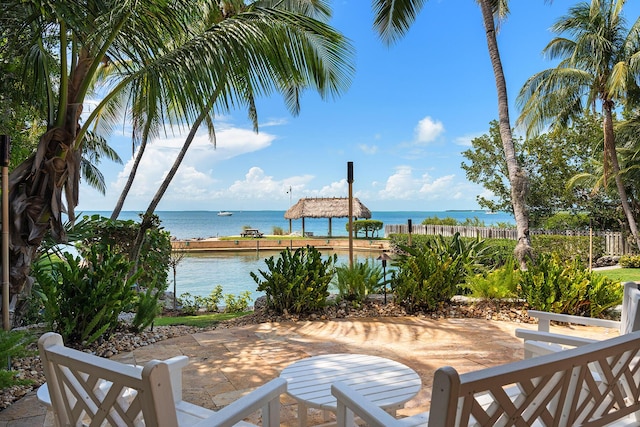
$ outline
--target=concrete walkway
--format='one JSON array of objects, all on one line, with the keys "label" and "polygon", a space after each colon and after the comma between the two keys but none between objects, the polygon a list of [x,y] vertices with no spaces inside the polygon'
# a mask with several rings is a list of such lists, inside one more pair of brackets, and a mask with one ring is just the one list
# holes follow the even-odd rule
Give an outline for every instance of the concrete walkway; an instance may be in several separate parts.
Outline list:
[{"label": "concrete walkway", "polygon": [[[462,373],[519,360],[523,357],[522,342],[513,335],[516,328],[533,329],[537,326],[508,322],[468,319],[453,319],[437,320],[413,317],[398,318],[348,319],[327,321],[270,323],[214,330],[171,339],[127,353],[117,355],[113,358],[131,364],[143,364],[151,359],[163,359],[178,355],[188,355],[191,364],[183,371],[184,400],[213,409],[223,407],[249,391],[275,377],[289,364],[296,360],[320,354],[335,353],[363,353],[389,358],[405,364],[414,369],[422,378],[422,391],[399,411],[398,415],[409,415],[428,410],[434,370],[448,364]],[[0,427],[53,426],[52,416],[37,400],[34,392],[30,394],[0,413]],[[297,426],[297,407],[295,401],[287,396],[282,396],[282,426]],[[557,332],[568,333],[573,332],[602,339],[617,335],[617,331],[594,328],[577,328],[557,327]],[[309,416],[310,426],[322,423],[322,413],[310,409]]]}]

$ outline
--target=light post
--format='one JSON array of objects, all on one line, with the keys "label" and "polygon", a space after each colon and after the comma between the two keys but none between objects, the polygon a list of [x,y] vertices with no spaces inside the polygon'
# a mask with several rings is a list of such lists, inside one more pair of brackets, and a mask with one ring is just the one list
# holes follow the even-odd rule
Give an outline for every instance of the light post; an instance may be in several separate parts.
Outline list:
[{"label": "light post", "polygon": [[386,269],[387,261],[392,259],[391,258],[386,252],[384,252],[376,259],[382,261],[383,273],[384,299],[384,303],[386,306],[387,302],[387,290],[386,273]]}]

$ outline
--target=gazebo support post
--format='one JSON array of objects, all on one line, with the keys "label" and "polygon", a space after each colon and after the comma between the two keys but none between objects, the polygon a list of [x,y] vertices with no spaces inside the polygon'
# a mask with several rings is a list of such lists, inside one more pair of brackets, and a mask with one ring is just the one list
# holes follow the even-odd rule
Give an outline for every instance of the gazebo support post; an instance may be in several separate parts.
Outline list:
[{"label": "gazebo support post", "polygon": [[332,218],[330,217],[329,216],[328,221],[329,227],[328,236],[331,237],[332,237]]}]

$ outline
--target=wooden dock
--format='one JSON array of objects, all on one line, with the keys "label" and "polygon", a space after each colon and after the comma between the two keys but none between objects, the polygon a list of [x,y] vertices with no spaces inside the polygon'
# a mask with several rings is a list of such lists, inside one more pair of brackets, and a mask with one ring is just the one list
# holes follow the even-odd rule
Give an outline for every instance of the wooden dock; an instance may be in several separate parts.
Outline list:
[{"label": "wooden dock", "polygon": [[[245,239],[243,238],[218,240],[220,239],[197,239],[175,240],[171,241],[173,250],[181,250],[187,252],[237,251],[281,251],[287,248],[296,249],[301,247],[312,246],[319,250],[349,251],[349,240],[345,238],[322,238],[318,237],[314,238],[297,239],[288,239],[284,235],[282,239],[268,238],[259,238]],[[353,247],[354,251],[377,251],[382,252],[390,249],[389,240],[361,239],[353,239]]]}]

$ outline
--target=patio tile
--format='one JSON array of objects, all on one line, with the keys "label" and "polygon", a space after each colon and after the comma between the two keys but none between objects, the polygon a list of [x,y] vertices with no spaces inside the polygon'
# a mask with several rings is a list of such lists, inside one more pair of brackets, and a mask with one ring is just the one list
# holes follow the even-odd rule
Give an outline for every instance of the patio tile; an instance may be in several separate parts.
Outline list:
[{"label": "patio tile", "polygon": [[[302,322],[283,322],[218,329],[170,339],[113,357],[125,363],[143,363],[151,359],[162,359],[186,354],[191,362],[183,371],[183,395],[185,400],[215,410],[235,400],[240,396],[276,377],[288,365],[297,360],[315,355],[334,353],[364,353],[396,360],[414,369],[422,379],[422,390],[399,411],[398,415],[410,415],[428,410],[434,370],[448,364],[462,373],[523,359],[522,342],[513,334],[516,328],[535,328],[535,326],[508,322],[472,319],[447,319],[435,320],[424,317],[403,317],[372,319],[337,319],[333,321]],[[0,413],[0,427],[53,426],[51,413],[36,400],[35,393],[31,393]],[[281,416],[283,426],[297,426],[297,403],[291,398],[283,394]],[[616,336],[616,331],[579,327],[574,332],[600,339]],[[310,425],[321,425],[325,421],[321,411],[309,410]],[[554,327],[551,331],[566,332],[567,327]],[[260,413],[252,417],[253,422],[260,422]]]}]

